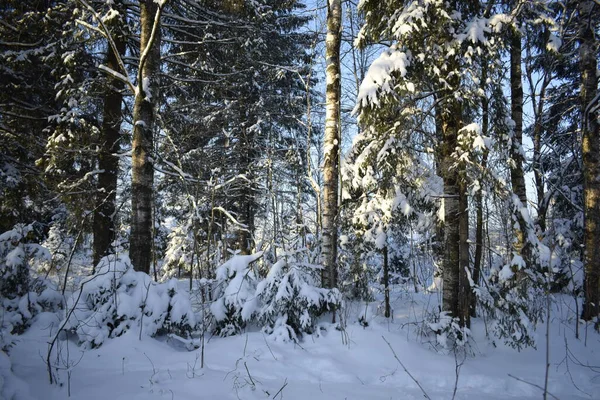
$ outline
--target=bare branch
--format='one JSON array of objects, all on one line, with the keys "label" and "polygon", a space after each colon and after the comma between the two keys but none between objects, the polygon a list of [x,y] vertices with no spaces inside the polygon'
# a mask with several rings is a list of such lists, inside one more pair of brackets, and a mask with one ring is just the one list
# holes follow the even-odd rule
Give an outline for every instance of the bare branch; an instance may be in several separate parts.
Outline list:
[{"label": "bare branch", "polygon": [[383,339],[386,343],[392,352],[394,356],[394,357],[410,378],[415,382],[422,392],[425,398],[431,400],[430,396],[427,393],[419,382],[409,371],[398,357],[396,353],[389,342],[388,342],[384,336],[382,336]]},{"label": "bare branch", "polygon": [[[112,50],[123,73],[119,76],[126,78],[124,81],[133,93],[135,93],[135,87],[132,82],[130,78],[119,51],[111,35],[110,31],[96,11],[92,6],[88,4],[86,0],[76,0],[81,4],[92,14],[94,18],[102,29],[101,30],[96,27],[94,27],[83,21],[77,19],[77,22],[91,29],[100,33],[107,39]],[[106,72],[109,72],[105,69],[99,68]]]},{"label": "bare branch", "polygon": [[[537,388],[543,391],[544,391],[544,388],[536,384],[529,382],[510,374],[508,374],[508,376],[516,380],[527,384]],[[548,395],[557,400],[561,400],[560,399],[549,392],[546,392]]]},{"label": "bare branch", "polygon": [[157,33],[160,28],[160,20],[163,8],[166,2],[166,1],[159,3],[157,12],[156,12],[151,34],[145,49],[144,48],[142,52],[140,58],[137,79],[137,85],[139,93],[142,93],[143,89],[143,69],[147,59],[150,51],[156,39]]}]

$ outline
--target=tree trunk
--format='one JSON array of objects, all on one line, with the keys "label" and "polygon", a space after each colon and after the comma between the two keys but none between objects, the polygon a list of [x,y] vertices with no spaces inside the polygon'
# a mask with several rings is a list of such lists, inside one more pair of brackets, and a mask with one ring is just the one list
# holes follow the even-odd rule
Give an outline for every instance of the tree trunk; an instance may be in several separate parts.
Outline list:
[{"label": "tree trunk", "polygon": [[[433,251],[435,259],[438,263],[439,268],[434,273],[434,279],[436,273],[441,273],[443,266],[440,266],[444,257],[444,241],[445,235],[444,226],[444,222],[438,219],[435,229],[435,240],[433,244]],[[439,99],[435,97],[435,130],[438,143],[444,143],[444,122],[442,116],[442,105]],[[444,173],[442,166],[444,158],[444,145],[436,147],[434,155],[435,159],[435,169],[438,176],[443,177]],[[445,201],[443,198],[441,205],[445,205]]]},{"label": "tree trunk", "polygon": [[[122,119],[122,104],[124,83],[118,79],[109,77],[107,92],[104,97],[102,130],[99,144],[98,169],[104,171],[99,174],[98,179],[96,198],[96,205],[93,217],[93,255],[94,265],[97,265],[101,258],[107,254],[115,237],[115,226],[114,219],[116,211],[116,196],[118,176],[119,159],[115,155],[120,149],[120,130]],[[115,26],[111,31],[113,41],[118,52],[117,55],[110,43],[107,47],[106,66],[112,70],[119,71],[118,58],[125,55],[125,39],[120,31],[121,26]],[[118,17],[111,21],[121,21]]]},{"label": "tree trunk", "polygon": [[[461,122],[462,106],[455,100],[449,100],[443,107],[441,116],[442,120],[443,140],[442,148],[443,156],[442,165],[444,189],[444,257],[442,267],[443,286],[442,301],[442,310],[448,312],[450,316],[458,318],[461,326],[470,326],[470,285],[465,275],[469,264],[468,237],[468,200],[466,190],[466,171],[463,163],[458,163],[453,154],[457,146],[457,137]],[[454,87],[458,87],[459,82],[452,82]]]},{"label": "tree trunk", "polygon": [[[545,193],[544,174],[542,162],[542,136],[544,128],[543,123],[543,114],[546,97],[546,90],[551,83],[552,69],[544,70],[544,78],[540,90],[539,97],[536,102],[535,95],[532,102],[534,107],[533,149],[533,170],[536,190],[537,204],[537,223],[542,233],[546,231],[546,217],[548,206]],[[531,73],[528,78],[531,80]],[[532,83],[530,87],[535,87]]]},{"label": "tree trunk", "polygon": [[[475,285],[479,285],[481,277],[483,254],[483,246],[484,234],[483,227],[484,223],[483,218],[483,208],[484,204],[482,193],[478,192],[475,196],[476,208],[476,230],[474,262],[473,268],[472,279]],[[476,305],[477,299],[474,294],[471,299],[470,312],[471,317],[476,317]],[[483,157],[487,158],[487,154]]]},{"label": "tree trunk", "polygon": [[[546,99],[546,92],[552,80],[552,72],[554,69],[554,58],[546,57],[542,59],[542,70],[541,74],[543,78],[539,87],[539,94],[536,94],[536,89],[540,81],[534,82],[539,73],[530,63],[531,68],[526,70],[526,77],[532,92],[531,95],[531,104],[534,118],[532,138],[533,142],[533,170],[536,193],[536,201],[537,215],[536,224],[539,228],[541,235],[546,231],[546,216],[548,207],[545,190],[545,185],[544,168],[542,162],[542,136],[545,128],[543,122],[543,116]],[[550,35],[550,30],[544,27],[543,31],[544,43],[549,43]],[[528,57],[531,57],[531,48],[533,43],[530,41],[525,47],[528,52]]]},{"label": "tree trunk", "polygon": [[[442,297],[443,311],[447,311],[452,317],[458,317],[459,270],[459,247],[458,245],[460,240],[458,222],[459,205],[458,204],[458,183],[455,173],[443,173],[444,193],[444,255],[442,263],[443,291]],[[445,137],[444,148],[455,148],[456,140],[456,136],[452,137]],[[454,143],[448,142],[454,138]]]},{"label": "tree trunk", "polygon": [[466,171],[465,167],[461,164],[459,174],[459,180],[458,184],[459,194],[458,204],[459,208],[458,220],[459,226],[459,263],[458,267],[459,283],[459,291],[458,295],[459,303],[459,319],[462,326],[470,327],[470,313],[472,290],[468,277],[469,261],[469,218],[467,184]]},{"label": "tree trunk", "polygon": [[340,75],[340,59],[341,25],[342,13],[341,0],[329,0],[327,12],[326,63],[326,110],[323,177],[324,175],[323,229],[322,254],[325,271],[323,282],[324,287],[333,288],[337,287],[337,235],[339,155],[340,137],[340,98],[341,94]]},{"label": "tree trunk", "polygon": [[256,192],[254,188],[255,176],[254,171],[256,158],[255,141],[254,131],[243,128],[242,137],[245,145],[237,150],[242,152],[240,170],[244,176],[249,180],[247,181],[242,181],[242,185],[240,199],[240,211],[238,217],[239,222],[246,226],[239,230],[238,245],[241,255],[250,255],[254,246],[253,239],[255,215],[256,208],[255,203]]},{"label": "tree trunk", "polygon": [[[587,321],[595,320],[600,314],[600,169],[600,133],[598,121],[598,87],[596,74],[597,70],[598,43],[594,36],[594,27],[599,17],[599,6],[592,0],[580,1],[578,6],[579,18],[581,22],[579,37],[579,46],[581,82],[582,132],[582,141],[584,189],[584,260],[585,278],[584,282],[585,300],[583,311],[583,319]],[[600,328],[600,324],[597,320],[596,329]]]},{"label": "tree trunk", "polygon": [[[541,113],[544,106],[540,105],[539,110],[535,117],[536,118],[533,133],[533,150],[534,174],[537,197],[537,222],[542,232],[546,232],[546,214],[547,208],[545,200],[544,175],[543,176],[541,157],[542,137],[542,128]],[[543,103],[545,94],[545,91],[542,91],[538,102]]]},{"label": "tree trunk", "polygon": [[390,297],[389,276],[388,250],[387,246],[382,249],[383,255],[383,274],[384,286],[385,308],[385,312],[384,316],[388,319],[391,315]]},{"label": "tree trunk", "polygon": [[[521,62],[522,56],[521,54],[522,50],[521,37],[518,32],[513,32],[511,36],[510,61],[511,103],[511,117],[515,123],[510,151],[511,163],[511,181],[513,193],[517,196],[521,204],[520,208],[527,208],[527,203],[526,188],[523,169],[523,165],[524,157],[522,147],[523,117],[523,94]],[[522,216],[521,210],[517,210],[516,218],[520,228],[515,232],[517,239],[513,247],[516,252],[523,255],[525,262],[529,265],[529,259],[526,246],[527,234],[526,222]]]},{"label": "tree trunk", "polygon": [[[484,227],[483,213],[484,201],[481,190],[475,194],[476,212],[476,218],[475,249],[473,270],[472,277],[473,282],[478,286],[481,276],[482,265],[483,257]],[[485,95],[482,100],[482,136],[488,136],[489,132],[489,101]],[[472,294],[470,309],[470,313],[471,317],[476,317],[476,296]],[[487,170],[488,150],[486,149],[482,155],[481,166],[484,171]],[[482,88],[484,91],[487,79],[487,67],[483,64],[482,77]]]},{"label": "tree trunk", "polygon": [[158,22],[160,10],[158,4],[151,0],[141,0],[140,6],[141,42],[140,46],[141,52],[136,95],[135,94],[133,117],[134,124],[132,150],[132,214],[130,240],[130,257],[135,270],[149,273],[152,256],[152,233],[153,187],[154,175],[152,155],[153,147],[153,133],[155,105],[158,95],[158,83],[160,68],[160,26]]}]

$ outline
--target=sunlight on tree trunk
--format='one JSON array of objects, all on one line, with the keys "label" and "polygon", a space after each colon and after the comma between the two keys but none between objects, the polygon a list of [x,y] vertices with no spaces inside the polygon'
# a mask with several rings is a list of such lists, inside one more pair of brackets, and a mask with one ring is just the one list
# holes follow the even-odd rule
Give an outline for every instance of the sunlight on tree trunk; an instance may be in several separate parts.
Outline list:
[{"label": "sunlight on tree trunk", "polygon": [[[581,81],[582,83],[580,96],[581,100],[583,141],[582,143],[584,175],[584,209],[585,231],[584,254],[585,280],[584,284],[585,298],[583,313],[583,320],[592,321],[600,316],[600,170],[600,131],[598,121],[598,86],[596,73],[597,68],[598,43],[595,38],[593,21],[598,21],[599,7],[594,1],[589,0],[580,2],[578,8],[580,19],[579,48]],[[600,330],[600,322],[595,327]]]},{"label": "sunlight on tree trunk", "polygon": [[160,68],[160,49],[161,37],[159,20],[160,12],[158,4],[151,0],[144,0],[140,2],[141,22],[141,52],[137,88],[135,99],[133,120],[134,124],[132,150],[132,215],[130,241],[130,257],[133,265],[136,270],[149,273],[152,259],[152,226],[154,167],[154,161],[152,155],[155,105],[158,97],[158,83]]},{"label": "sunlight on tree trunk", "polygon": [[330,0],[328,4],[327,21],[326,56],[326,107],[323,176],[324,174],[323,207],[323,233],[322,256],[325,269],[323,286],[329,288],[337,287],[337,234],[338,225],[337,221],[338,213],[338,187],[340,135],[340,98],[341,94],[340,75],[340,55],[342,10],[340,0]]}]

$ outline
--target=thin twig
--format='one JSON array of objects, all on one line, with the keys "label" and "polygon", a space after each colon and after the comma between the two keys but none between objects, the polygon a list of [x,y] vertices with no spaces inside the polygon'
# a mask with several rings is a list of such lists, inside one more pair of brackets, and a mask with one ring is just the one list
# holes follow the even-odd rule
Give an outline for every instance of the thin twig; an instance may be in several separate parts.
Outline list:
[{"label": "thin twig", "polygon": [[247,364],[248,363],[244,362],[244,365],[247,372],[247,374],[249,378],[252,385],[253,386],[255,387],[256,385],[252,377],[251,376],[251,375],[247,366]]},{"label": "thin twig", "polygon": [[[283,385],[273,397],[274,400],[277,396],[278,395],[282,392],[284,388],[288,385],[287,378],[286,378]],[[282,398],[283,398],[282,394],[281,397]]]},{"label": "thin twig", "polygon": [[52,373],[51,356],[54,347],[58,339],[61,332],[63,331],[69,320],[75,311],[83,293],[83,289],[85,284],[95,279],[100,276],[104,275],[111,271],[109,271],[101,275],[94,275],[87,280],[82,282],[76,299],[74,303],[72,308],[67,312],[64,320],[54,336],[52,340],[49,344],[46,361],[49,376],[50,384],[56,383]]},{"label": "thin twig", "polygon": [[[544,388],[542,386],[529,382],[510,374],[508,374],[508,376],[516,380],[527,384],[537,388],[543,391],[544,391]],[[546,392],[547,394],[548,395],[557,400],[561,400],[559,398],[555,396],[551,393],[550,392]]]},{"label": "thin twig", "polygon": [[570,357],[569,355],[570,349],[569,351],[568,344],[566,336],[564,339],[565,343],[565,356],[564,360],[566,369],[566,373],[567,373],[573,386],[580,392],[586,395],[591,398],[592,396],[588,393],[579,388],[574,379],[571,373],[569,366],[569,361]]},{"label": "thin twig", "polygon": [[268,349],[270,353],[274,359],[275,360],[277,361],[278,360],[277,358],[272,351],[269,344],[268,343],[264,334],[263,333],[263,338]]},{"label": "thin twig", "polygon": [[[92,26],[78,19],[79,23],[102,34],[107,39],[108,43],[117,59],[121,72],[116,71],[109,73],[112,75],[122,80],[130,89],[133,94],[135,94],[136,90],[128,74],[128,71],[113,39],[110,31],[104,23],[102,18],[95,10],[92,6],[88,4],[86,0],[76,0],[81,4],[89,11],[102,29]],[[101,68],[101,69],[108,73],[109,67]]]},{"label": "thin twig", "polygon": [[65,272],[65,275],[62,289],[61,294],[64,298],[68,279],[68,277],[72,261],[82,234],[83,228],[79,230],[76,238],[72,248],[70,252]]},{"label": "thin twig", "polygon": [[408,370],[398,357],[396,353],[389,342],[388,342],[384,336],[382,336],[383,339],[386,343],[392,352],[394,356],[394,357],[410,378],[415,382],[422,392],[425,398],[431,400],[430,396],[427,393],[419,382]]},{"label": "thin twig", "polygon": [[458,349],[454,348],[455,368],[455,382],[453,391],[452,400],[454,400],[458,389],[458,385],[459,381],[460,371],[465,361],[466,357],[466,350],[463,359],[459,364],[458,359],[457,350]]}]

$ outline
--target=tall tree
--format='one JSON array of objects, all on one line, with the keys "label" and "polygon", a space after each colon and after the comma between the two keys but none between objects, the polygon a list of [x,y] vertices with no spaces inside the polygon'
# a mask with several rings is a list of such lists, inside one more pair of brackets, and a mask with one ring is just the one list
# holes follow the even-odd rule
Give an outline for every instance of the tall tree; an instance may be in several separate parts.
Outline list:
[{"label": "tall tree", "polygon": [[526,255],[527,249],[527,236],[526,223],[522,214],[527,212],[527,199],[523,165],[524,163],[524,151],[522,147],[523,137],[523,96],[522,73],[522,41],[520,32],[516,28],[511,32],[510,43],[510,77],[511,99],[511,117],[514,123],[510,149],[510,171],[512,191],[516,197],[513,201],[518,200],[519,204],[515,207],[516,211],[516,217],[519,227],[516,231],[516,238],[514,246],[517,253],[522,254],[527,262],[530,261]]},{"label": "tall tree", "polygon": [[[94,266],[106,254],[115,238],[115,226],[116,202],[119,162],[117,154],[120,149],[121,137],[122,108],[124,84],[122,80],[115,77],[109,76],[103,102],[103,117],[99,140],[98,167],[100,171],[97,184],[96,203],[93,218],[93,233],[94,239],[93,250]],[[109,12],[113,10],[117,12],[115,17],[108,19],[105,23],[108,28],[112,43],[107,43],[105,66],[115,71],[120,71],[119,61],[125,55],[126,43],[124,28],[126,24],[126,15],[122,1],[117,1],[111,5]]]},{"label": "tall tree", "polygon": [[544,121],[544,111],[547,107],[548,90],[555,75],[554,71],[558,59],[557,54],[558,46],[551,47],[551,29],[547,26],[538,27],[532,24],[526,24],[525,49],[526,56],[524,60],[525,76],[529,86],[533,118],[533,123],[527,129],[533,142],[533,158],[531,167],[533,171],[536,191],[537,224],[542,233],[546,231],[546,216],[548,209],[548,198],[545,186],[545,173],[543,161],[543,137],[548,128],[548,121]]},{"label": "tall tree", "polygon": [[584,231],[585,300],[583,314],[583,318],[588,321],[596,319],[596,328],[600,330],[600,323],[597,319],[600,315],[600,248],[598,244],[600,240],[600,128],[598,120],[600,106],[598,86],[597,65],[599,45],[596,37],[598,24],[600,20],[600,7],[594,0],[580,1],[577,8],[579,25],[579,66],[581,77],[581,88],[580,95],[583,165]]},{"label": "tall tree", "polygon": [[[470,263],[469,244],[469,194],[477,191],[483,175],[481,169],[487,169],[487,153],[493,143],[482,136],[493,130],[486,126],[482,127],[477,123],[482,102],[481,98],[488,93],[497,93],[498,83],[491,78],[498,77],[500,42],[489,38],[502,33],[504,22],[512,20],[510,16],[489,17],[491,8],[484,10],[479,1],[454,1],[429,0],[425,1],[365,1],[360,4],[367,20],[359,36],[359,43],[391,41],[392,45],[372,65],[361,87],[358,106],[361,115],[374,114],[381,117],[372,119],[371,124],[391,136],[385,148],[377,157],[382,159],[387,153],[417,151],[421,148],[430,149],[429,164],[435,167],[442,180],[443,193],[436,194],[442,200],[439,214],[443,224],[443,242],[442,273],[443,283],[442,310],[465,326],[469,326],[472,293],[469,276]],[[403,131],[403,135],[413,135],[413,139],[420,137],[412,132],[422,133],[421,140],[402,146],[393,135]],[[500,114],[496,108],[504,109],[504,102],[484,102],[486,116]],[[389,121],[385,117],[396,104],[403,104]],[[487,70],[482,81],[480,70],[485,62]],[[478,237],[482,242],[482,215]],[[480,247],[478,257],[480,265],[482,256]],[[412,156],[422,160],[424,155]]]},{"label": "tall tree", "polygon": [[136,270],[149,273],[152,260],[153,220],[152,214],[153,208],[154,159],[153,152],[153,141],[155,118],[155,108],[158,97],[158,87],[161,62],[160,58],[161,36],[160,18],[164,1],[158,3],[153,0],[140,0],[140,23],[141,27],[140,46],[140,54],[134,102],[133,117],[132,164],[132,212],[130,242],[130,257],[133,265]]},{"label": "tall tree", "polygon": [[337,287],[337,264],[338,214],[339,156],[341,140],[340,125],[341,78],[340,67],[340,56],[342,11],[341,0],[329,0],[327,4],[326,68],[326,107],[323,174],[324,178],[323,203],[323,225],[322,254],[325,271],[323,282],[324,287],[333,288]]}]

